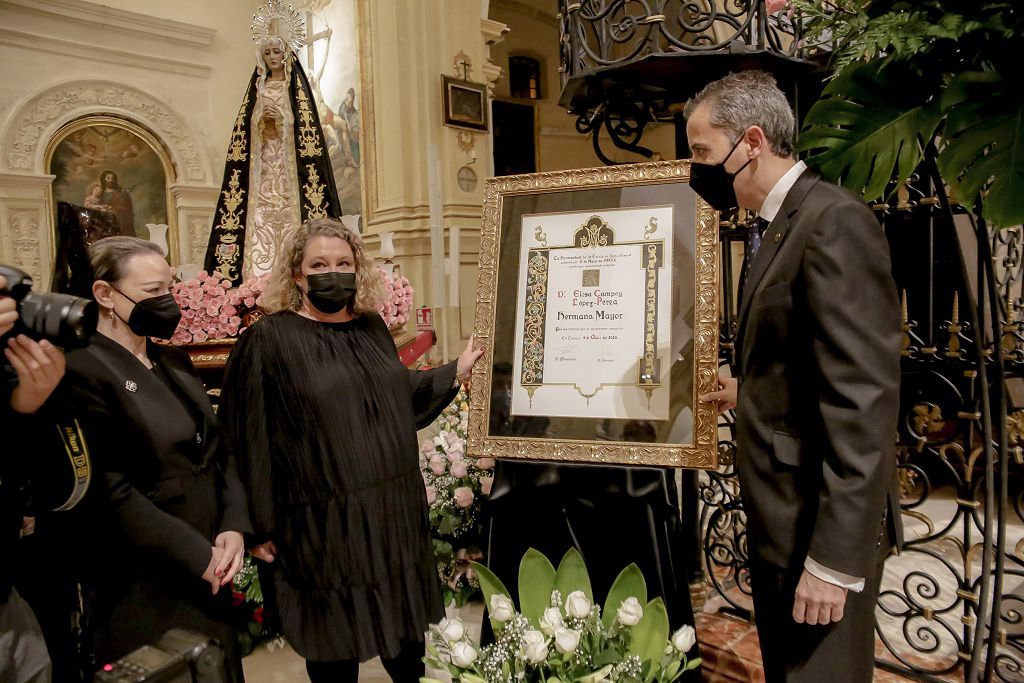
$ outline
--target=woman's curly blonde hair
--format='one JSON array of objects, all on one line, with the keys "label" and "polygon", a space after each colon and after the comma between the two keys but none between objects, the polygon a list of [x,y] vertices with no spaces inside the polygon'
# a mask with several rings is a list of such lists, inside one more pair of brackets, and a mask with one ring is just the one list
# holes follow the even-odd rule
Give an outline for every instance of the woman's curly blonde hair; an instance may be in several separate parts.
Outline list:
[{"label": "woman's curly blonde hair", "polygon": [[265,290],[260,299],[260,307],[269,313],[286,310],[295,311],[301,307],[302,292],[295,281],[296,276],[301,277],[301,265],[306,247],[311,239],[317,237],[337,237],[347,242],[353,252],[356,270],[356,294],[349,310],[355,315],[378,313],[378,308],[385,299],[385,294],[378,271],[366,253],[360,237],[337,220],[330,218],[319,218],[305,222],[285,240],[271,273]]}]

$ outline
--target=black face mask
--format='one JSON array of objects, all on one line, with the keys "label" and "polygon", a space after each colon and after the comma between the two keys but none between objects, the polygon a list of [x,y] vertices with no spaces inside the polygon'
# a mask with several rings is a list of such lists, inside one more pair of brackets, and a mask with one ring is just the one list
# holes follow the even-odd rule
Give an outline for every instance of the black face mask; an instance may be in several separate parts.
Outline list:
[{"label": "black face mask", "polygon": [[143,337],[153,337],[161,339],[169,339],[173,336],[182,316],[179,306],[171,293],[135,301],[116,288],[111,287],[135,305],[127,321],[121,320],[127,324],[132,332]]},{"label": "black face mask", "polygon": [[690,186],[698,194],[714,209],[721,212],[727,212],[739,207],[733,183],[735,178],[753,159],[750,159],[734,173],[729,173],[725,168],[725,163],[731,156],[742,140],[742,136],[736,142],[724,160],[717,164],[706,164],[691,162],[691,173]]},{"label": "black face mask", "polygon": [[318,310],[326,314],[335,314],[351,304],[356,292],[356,280],[355,273],[330,272],[307,275],[308,290],[307,295],[310,303]]}]

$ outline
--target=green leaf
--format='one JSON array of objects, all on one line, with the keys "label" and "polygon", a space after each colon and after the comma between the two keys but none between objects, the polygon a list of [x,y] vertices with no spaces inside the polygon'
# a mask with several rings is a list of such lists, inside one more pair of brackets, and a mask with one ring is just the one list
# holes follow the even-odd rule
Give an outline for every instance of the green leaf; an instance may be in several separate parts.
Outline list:
[{"label": "green leaf", "polygon": [[563,600],[572,592],[579,590],[583,592],[589,600],[593,603],[593,594],[589,577],[583,558],[575,548],[571,548],[563,557],[557,569],[555,580],[555,588],[561,593]]},{"label": "green leaf", "polygon": [[698,667],[702,662],[702,658],[696,657],[695,659],[689,660],[684,670],[687,671],[692,670]]},{"label": "green leaf", "polygon": [[[485,566],[477,562],[470,562],[471,565],[477,574],[480,585],[484,595],[486,608],[489,614],[491,599],[493,595],[503,595],[510,598],[510,594],[501,581],[494,573]],[[491,623],[492,629],[496,632],[501,630],[502,624],[491,619]]]},{"label": "green leaf", "polygon": [[644,661],[658,659],[664,651],[669,637],[669,621],[665,606],[660,596],[646,604],[643,617],[639,623],[631,629],[632,635],[628,650],[629,654],[636,654]]},{"label": "green leaf", "polygon": [[593,664],[594,668],[601,668],[607,665],[613,665],[622,661],[622,656],[613,649],[607,649],[602,651],[601,651],[594,657]]},{"label": "green leaf", "polygon": [[815,152],[806,161],[831,181],[838,182],[869,201],[881,198],[892,179],[905,180],[913,173],[923,158],[923,146],[932,140],[941,117],[935,91],[924,81],[899,65],[879,61],[863,65],[842,73],[829,84],[820,100],[808,111],[798,145],[799,150]]},{"label": "green leaf", "polygon": [[668,665],[664,670],[663,680],[671,682],[675,680],[680,673],[681,661],[675,661]]},{"label": "green leaf", "polygon": [[967,72],[960,75],[952,81],[942,99],[942,106],[947,116],[938,161],[939,169],[956,199],[971,210],[980,198],[983,217],[997,226],[1008,227],[1024,222],[1024,203],[1020,199],[1024,192],[1024,100],[1015,86],[997,74],[988,72]]},{"label": "green leaf", "polygon": [[645,580],[641,571],[634,562],[622,570],[615,580],[607,596],[602,616],[603,626],[610,627],[615,623],[618,607],[629,597],[634,597],[644,606],[647,602],[647,589]]},{"label": "green leaf", "polygon": [[534,626],[538,626],[545,609],[550,606],[551,593],[555,584],[556,570],[546,556],[531,547],[524,555],[520,564],[518,582],[520,605],[520,612],[529,619]]}]

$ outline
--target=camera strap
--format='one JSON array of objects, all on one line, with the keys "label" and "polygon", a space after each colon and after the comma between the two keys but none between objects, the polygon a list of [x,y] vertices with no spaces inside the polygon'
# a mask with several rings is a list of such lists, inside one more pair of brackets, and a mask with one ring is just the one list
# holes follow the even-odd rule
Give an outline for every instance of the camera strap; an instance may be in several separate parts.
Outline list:
[{"label": "camera strap", "polygon": [[86,494],[91,480],[92,466],[86,439],[77,420],[72,418],[69,422],[61,421],[56,427],[64,447],[72,474],[72,483],[68,498],[59,506],[52,509],[55,511],[67,511],[76,506]]}]

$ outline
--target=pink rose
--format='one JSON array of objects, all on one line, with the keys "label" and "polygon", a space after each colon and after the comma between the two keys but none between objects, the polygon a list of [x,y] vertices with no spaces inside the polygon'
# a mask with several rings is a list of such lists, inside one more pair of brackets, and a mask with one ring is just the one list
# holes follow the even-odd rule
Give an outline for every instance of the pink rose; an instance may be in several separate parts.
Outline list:
[{"label": "pink rose", "polygon": [[447,448],[447,453],[449,461],[453,463],[456,461],[461,459],[465,452],[465,447],[464,443],[460,441],[452,445]]},{"label": "pink rose", "polygon": [[493,468],[495,464],[495,460],[492,458],[481,458],[476,461],[476,468],[483,470],[489,470]]},{"label": "pink rose", "polygon": [[247,296],[249,297],[244,298],[243,303],[248,307],[253,307],[256,303],[254,298],[251,296]]},{"label": "pink rose", "polygon": [[421,452],[424,456],[428,458],[436,453],[436,448],[435,444],[433,440],[428,440],[423,442],[421,446]]},{"label": "pink rose", "polygon": [[459,460],[453,462],[451,468],[451,473],[454,478],[461,478],[467,476],[468,472],[467,466],[464,460],[459,459]]},{"label": "pink rose", "polygon": [[787,8],[790,4],[790,0],[766,0],[765,5],[765,9],[768,14],[773,14]]},{"label": "pink rose", "polygon": [[230,316],[234,316],[237,312],[237,310],[234,306],[228,303],[222,308],[221,312],[226,315]]},{"label": "pink rose", "polygon": [[487,495],[491,492],[493,483],[493,476],[481,476],[479,480],[480,481],[481,489],[482,494]]},{"label": "pink rose", "polygon": [[436,500],[437,495],[436,488],[429,484],[426,488],[426,495],[428,504],[433,504]]},{"label": "pink rose", "polygon": [[201,343],[208,340],[208,334],[204,331],[200,330],[193,333],[193,341]]},{"label": "pink rose", "polygon": [[447,463],[444,457],[439,454],[431,457],[429,463],[431,471],[438,476],[443,475],[447,467]]},{"label": "pink rose", "polygon": [[239,325],[233,323],[228,325],[227,330],[228,335],[233,336],[237,335],[239,330]]},{"label": "pink rose", "polygon": [[197,275],[196,279],[200,282],[202,282],[208,279],[209,275],[207,271],[203,270],[201,270]]},{"label": "pink rose", "polygon": [[457,506],[461,508],[467,508],[472,505],[474,498],[473,491],[468,487],[462,486],[454,489],[453,493],[453,497]]}]

